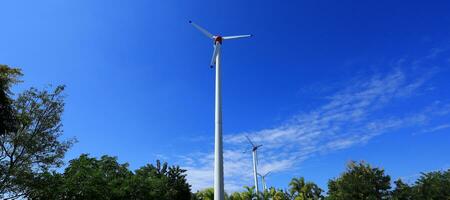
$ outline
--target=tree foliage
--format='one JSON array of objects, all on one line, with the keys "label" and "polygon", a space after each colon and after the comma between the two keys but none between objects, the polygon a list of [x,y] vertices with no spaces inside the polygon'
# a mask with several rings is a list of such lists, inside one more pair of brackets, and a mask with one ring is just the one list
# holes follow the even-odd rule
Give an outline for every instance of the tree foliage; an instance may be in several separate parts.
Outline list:
[{"label": "tree foliage", "polygon": [[17,125],[14,119],[14,111],[12,105],[13,101],[11,97],[12,92],[10,91],[11,86],[19,82],[20,82],[19,77],[22,76],[20,69],[11,68],[5,65],[0,65],[0,135],[3,135],[7,133],[15,131]]},{"label": "tree foliage", "polygon": [[194,195],[193,199],[204,200],[214,200],[214,188],[208,188],[204,189],[200,191],[199,191],[195,194]]},{"label": "tree foliage", "polygon": [[409,185],[405,183],[401,180],[400,179],[394,182],[395,186],[396,186],[394,191],[392,193],[392,199],[395,200],[412,200],[413,198],[413,193],[412,189]]},{"label": "tree foliage", "polygon": [[305,182],[304,177],[299,177],[301,178],[293,178],[289,184],[290,188],[289,190],[290,192],[291,197],[296,200],[318,200],[323,199],[323,196],[321,195],[322,191],[322,189],[318,187],[315,183],[311,182]]},{"label": "tree foliage", "polygon": [[384,170],[377,168],[372,168],[370,165],[363,162],[358,163],[353,161],[348,164],[347,169],[341,176],[335,179],[329,181],[328,186],[328,199],[333,200],[346,200],[350,199],[359,200],[372,200],[388,199],[390,192],[390,176],[384,174]]},{"label": "tree foliage", "polygon": [[[255,187],[244,186],[243,191],[239,192],[233,192],[230,196],[226,195],[225,198],[227,200],[252,200],[256,199],[261,200],[320,200],[324,197],[321,195],[322,191],[315,183],[311,182],[305,182],[303,177],[298,178],[293,178],[289,185],[290,185],[289,192],[281,189],[277,189],[273,187],[258,193],[257,195],[255,191]],[[208,188],[197,192],[198,193],[193,194],[192,200],[213,200],[214,196],[214,188]]]},{"label": "tree foliage", "polygon": [[126,180],[131,176],[131,172],[127,169],[128,165],[126,164],[121,164],[117,163],[117,159],[115,157],[103,156],[99,159],[92,158],[85,154],[83,154],[77,159],[71,160],[69,165],[65,170],[62,176],[63,180],[63,189],[60,190],[64,192],[62,196],[70,197],[73,199],[119,199],[125,197],[126,193],[123,189]]},{"label": "tree foliage", "polygon": [[435,172],[423,173],[421,177],[417,180],[413,188],[416,192],[415,197],[417,199],[431,200],[438,199],[450,199],[450,170],[443,172],[439,171]]},{"label": "tree foliage", "polygon": [[394,200],[425,200],[450,199],[450,170],[445,171],[438,171],[426,173],[422,173],[418,180],[411,186],[408,185],[399,180],[395,182],[396,186],[395,190],[393,192],[392,196]]},{"label": "tree foliage", "polygon": [[[45,183],[45,185],[39,184],[29,192],[29,199],[70,199],[97,200],[122,199],[145,200],[171,200],[175,199],[184,200],[191,200],[190,186],[185,177],[185,170],[181,169],[177,166],[172,166],[168,167],[167,163],[161,164],[158,160],[156,166],[152,165],[146,165],[134,171],[129,170],[127,162],[123,164],[117,163],[117,157],[103,156],[99,159],[90,157],[86,154],[82,154],[79,158],[70,161],[68,166],[62,174],[54,172],[45,174],[41,179],[41,183]],[[50,197],[48,191],[52,191]]]},{"label": "tree foliage", "polygon": [[51,90],[40,90],[33,88],[29,89],[18,95],[16,99],[12,99],[11,94],[10,87],[14,84],[18,82],[21,75],[20,70],[8,68],[7,66],[0,66],[2,116],[1,118],[2,132],[0,135],[0,197],[13,197],[26,195],[27,188],[34,184],[33,180],[52,167],[59,167],[62,163],[62,159],[65,153],[74,141],[70,140],[61,141],[59,138],[63,132],[61,122],[61,118],[64,108],[64,100],[63,96],[64,86],[59,86]]}]

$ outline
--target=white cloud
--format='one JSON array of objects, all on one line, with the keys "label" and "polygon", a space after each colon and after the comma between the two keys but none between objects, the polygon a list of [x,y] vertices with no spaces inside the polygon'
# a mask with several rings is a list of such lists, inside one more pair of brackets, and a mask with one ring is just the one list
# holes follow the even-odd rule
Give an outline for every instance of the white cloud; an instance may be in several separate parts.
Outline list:
[{"label": "white cloud", "polygon": [[440,131],[445,129],[449,129],[450,128],[450,124],[443,124],[430,128],[426,129],[422,132],[427,133],[428,133]]},{"label": "white cloud", "polygon": [[205,188],[210,187],[213,185],[213,168],[209,166],[205,167],[199,167],[201,168],[195,167],[184,167],[187,171],[187,178],[192,186],[192,190],[195,191]]}]

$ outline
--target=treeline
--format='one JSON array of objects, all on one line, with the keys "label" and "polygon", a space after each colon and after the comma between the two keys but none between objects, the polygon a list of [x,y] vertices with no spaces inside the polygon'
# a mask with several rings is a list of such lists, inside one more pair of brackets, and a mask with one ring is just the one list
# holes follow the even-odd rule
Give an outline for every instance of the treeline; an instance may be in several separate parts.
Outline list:
[{"label": "treeline", "polygon": [[[66,152],[75,143],[73,139],[64,140],[59,137],[63,134],[61,119],[64,108],[64,85],[42,90],[33,87],[18,94],[11,93],[11,86],[21,82],[22,70],[4,65],[0,65],[0,199],[33,199],[46,200],[59,199],[82,200],[114,200],[118,199],[137,200],[145,199],[154,200],[212,200],[214,193],[212,189],[206,189],[193,194],[186,178],[186,170],[157,161],[155,165],[149,164],[131,171],[127,163],[119,164],[116,157],[106,156],[95,158],[85,154],[70,161],[68,166],[63,170],[57,171],[63,164],[62,160]],[[293,179],[288,185],[288,189],[270,188],[256,195],[254,189],[246,186],[243,192],[235,192],[225,197],[229,200],[272,199],[277,200],[380,200],[384,199],[403,200],[450,200],[450,171],[439,171],[422,174],[414,184],[409,185],[397,179],[392,186],[391,179],[382,169],[372,167],[364,162],[351,162],[345,172],[338,177],[329,181],[326,193],[314,183],[306,181],[302,177]]]},{"label": "treeline", "polygon": [[186,170],[181,169],[177,166],[168,166],[166,162],[162,164],[158,160],[155,166],[150,164],[142,167],[134,171],[128,170],[128,164],[119,164],[116,157],[102,156],[99,160],[84,154],[78,158],[70,161],[68,166],[63,173],[51,172],[42,173],[35,177],[31,186],[26,190],[26,197],[30,199],[42,200],[59,199],[72,199],[99,200],[124,199],[144,200],[149,199],[172,200],[176,199],[183,200],[191,200],[191,195],[190,186],[187,182],[185,174]]},{"label": "treeline", "polygon": [[[411,185],[406,184],[400,179],[391,184],[391,177],[385,174],[383,169],[372,167],[368,164],[363,162],[350,162],[347,167],[346,171],[336,178],[329,180],[328,185],[328,192],[326,193],[313,182],[306,181],[303,177],[297,178],[293,178],[288,185],[288,189],[277,189],[272,187],[258,194],[255,193],[254,187],[245,186],[243,192],[235,192],[226,196],[226,200],[249,200],[253,199],[266,200],[362,200],[445,200],[450,199],[450,170],[424,173]],[[211,187],[195,194],[193,199],[213,200],[214,191]]]}]

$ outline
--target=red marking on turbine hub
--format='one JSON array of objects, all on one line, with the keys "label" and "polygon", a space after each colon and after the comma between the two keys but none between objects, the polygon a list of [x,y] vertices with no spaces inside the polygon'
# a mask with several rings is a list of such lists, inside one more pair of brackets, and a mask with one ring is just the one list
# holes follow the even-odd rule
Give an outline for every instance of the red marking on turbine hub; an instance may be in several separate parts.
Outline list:
[{"label": "red marking on turbine hub", "polygon": [[217,36],[214,41],[215,45],[218,41],[219,44],[222,44],[223,38],[221,36]]}]

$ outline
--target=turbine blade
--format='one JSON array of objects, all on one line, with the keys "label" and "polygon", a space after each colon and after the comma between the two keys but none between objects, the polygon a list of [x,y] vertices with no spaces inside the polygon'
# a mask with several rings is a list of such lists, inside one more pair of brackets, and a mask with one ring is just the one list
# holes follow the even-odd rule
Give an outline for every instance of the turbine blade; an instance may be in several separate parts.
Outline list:
[{"label": "turbine blade", "polygon": [[244,38],[250,37],[253,35],[239,35],[235,36],[227,36],[221,37],[225,40],[235,39]]},{"label": "turbine blade", "polygon": [[197,29],[209,38],[212,39],[215,37],[209,32],[195,23],[191,21],[188,22],[191,24]]},{"label": "turbine blade", "polygon": [[218,48],[218,45],[214,45],[214,49],[210,65],[210,66],[212,69],[215,64],[215,60],[217,56],[219,46]]},{"label": "turbine blade", "polygon": [[245,136],[249,142],[252,146],[252,147],[256,147],[255,146],[248,136]]}]

